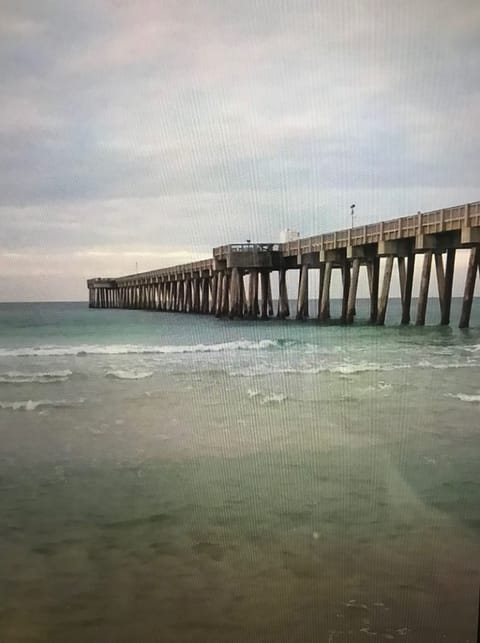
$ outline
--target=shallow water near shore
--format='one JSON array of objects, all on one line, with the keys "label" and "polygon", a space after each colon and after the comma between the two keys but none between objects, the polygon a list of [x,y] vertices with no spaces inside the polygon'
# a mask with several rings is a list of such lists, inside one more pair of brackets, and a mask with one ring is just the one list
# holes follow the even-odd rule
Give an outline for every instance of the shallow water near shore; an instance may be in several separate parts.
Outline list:
[{"label": "shallow water near shore", "polygon": [[[480,575],[480,320],[476,301],[469,331],[433,326],[400,328],[397,301],[389,304],[390,327],[376,328],[365,325],[367,302],[359,302],[357,323],[352,327],[274,321],[263,323],[217,321],[210,317],[117,310],[88,310],[84,304],[0,304],[0,566],[0,640],[11,642],[157,641],[174,642],[343,642],[395,640],[422,643],[475,641]],[[452,319],[458,319],[458,300],[453,301]],[[430,302],[430,322],[435,321],[435,302]]]}]

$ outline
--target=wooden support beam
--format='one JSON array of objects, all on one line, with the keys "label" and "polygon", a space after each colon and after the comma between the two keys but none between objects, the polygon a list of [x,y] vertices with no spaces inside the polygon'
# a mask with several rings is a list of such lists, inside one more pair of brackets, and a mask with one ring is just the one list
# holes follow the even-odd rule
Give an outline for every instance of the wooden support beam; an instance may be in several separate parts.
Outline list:
[{"label": "wooden support beam", "polygon": [[356,312],[356,299],[359,276],[360,266],[360,258],[354,258],[352,264],[352,272],[349,291],[348,296],[348,302],[346,316],[346,323],[352,323],[354,319]]},{"label": "wooden support beam", "polygon": [[224,273],[221,271],[217,273],[217,296],[215,306],[215,315],[217,318],[221,317],[222,306],[223,290],[223,277]]},{"label": "wooden support beam", "polygon": [[320,314],[319,316],[321,321],[326,321],[330,319],[330,290],[332,267],[332,262],[326,262],[325,266],[325,270],[324,281],[322,291],[322,296],[320,308]]},{"label": "wooden support beam", "polygon": [[320,320],[321,305],[323,290],[325,278],[325,263],[321,263],[320,265],[319,272],[319,284],[318,297],[317,312],[317,316]]},{"label": "wooden support beam", "polygon": [[192,312],[192,283],[190,278],[185,279],[185,288],[184,286],[185,292],[184,294],[185,298],[185,312],[191,313]]},{"label": "wooden support beam", "polygon": [[175,312],[176,308],[177,294],[177,282],[173,280],[171,287],[171,297],[170,310],[171,312]]},{"label": "wooden support beam", "polygon": [[279,289],[278,312],[277,316],[281,319],[284,319],[290,315],[289,307],[287,287],[286,280],[286,269],[283,268],[279,270]]},{"label": "wooden support beam", "polygon": [[230,279],[230,275],[225,271],[223,275],[222,292],[221,316],[227,317],[229,313],[229,301]]},{"label": "wooden support beam", "polygon": [[466,328],[469,326],[471,311],[474,295],[475,284],[477,271],[480,263],[480,245],[471,249],[467,271],[465,285],[459,328]]},{"label": "wooden support beam", "polygon": [[428,294],[430,279],[432,259],[432,250],[429,250],[424,253],[424,257],[420,287],[419,297],[418,301],[417,312],[416,325],[421,326],[425,324],[426,311],[428,299]]},{"label": "wooden support beam", "polygon": [[241,317],[244,318],[248,313],[247,299],[246,298],[245,290],[244,275],[243,270],[240,270],[240,301]]},{"label": "wooden support beam", "polygon": [[447,252],[445,269],[444,292],[444,302],[441,317],[441,325],[448,325],[450,322],[450,317],[452,294],[454,271],[455,258],[456,252],[455,248],[449,248]]},{"label": "wooden support beam", "polygon": [[441,319],[443,319],[445,306],[445,273],[443,260],[443,256],[441,252],[435,252],[434,255],[438,291],[439,303],[440,307]]},{"label": "wooden support beam", "polygon": [[240,286],[240,272],[238,267],[234,267],[232,270],[230,286],[229,311],[229,317],[232,319],[236,317],[241,317]]},{"label": "wooden support beam", "polygon": [[159,311],[163,311],[164,290],[164,285],[163,281],[159,281],[158,286],[158,309]]},{"label": "wooden support beam", "polygon": [[345,262],[341,268],[342,274],[343,292],[342,297],[342,301],[341,322],[344,323],[347,321],[348,295],[349,296],[351,278],[350,265],[348,262]]},{"label": "wooden support beam", "polygon": [[149,283],[145,285],[145,308],[149,310],[150,310],[152,306],[151,301],[151,286]]},{"label": "wooden support beam", "polygon": [[383,279],[382,290],[381,294],[378,308],[377,323],[379,325],[384,325],[385,321],[386,313],[388,302],[389,292],[393,267],[394,256],[387,256],[385,264],[385,269]]},{"label": "wooden support beam", "polygon": [[[415,254],[412,252],[407,255],[407,262],[405,280],[404,291],[402,295],[402,311],[401,324],[406,325],[410,323],[410,315],[412,295],[415,260]],[[399,265],[399,272],[400,270],[400,263]]]},{"label": "wooden support beam", "polygon": [[261,304],[260,319],[264,320],[268,319],[268,290],[269,272],[263,269],[260,273],[261,293]]},{"label": "wooden support beam", "polygon": [[197,276],[193,278],[193,312],[197,314],[200,313],[200,297],[201,289],[200,278]]},{"label": "wooden support beam", "polygon": [[272,317],[274,313],[273,306],[272,290],[271,285],[271,274],[269,270],[267,277],[268,281],[267,287],[268,286],[267,290],[268,312],[268,317]]},{"label": "wooden support beam", "polygon": [[405,298],[406,286],[406,276],[405,257],[401,256],[397,256],[397,260],[399,279],[400,293],[402,305]]},{"label": "wooden support beam", "polygon": [[260,313],[259,298],[259,273],[257,269],[256,271],[256,277],[254,280],[254,295],[253,299],[254,313],[254,318],[258,317]]},{"label": "wooden support beam", "polygon": [[308,298],[308,265],[305,264],[301,266],[299,278],[299,282],[297,302],[296,320],[303,320],[307,319],[309,315]]},{"label": "wooden support beam", "polygon": [[202,283],[201,306],[201,310],[202,314],[208,314],[209,310],[209,276],[202,278]]},{"label": "wooden support beam", "polygon": [[258,272],[255,268],[250,271],[249,281],[248,302],[248,319],[255,319],[258,314]]},{"label": "wooden support beam", "polygon": [[184,305],[185,296],[184,293],[185,283],[183,279],[180,279],[178,285],[177,308],[178,312],[185,312]]},{"label": "wooden support beam", "polygon": [[211,295],[210,308],[209,310],[210,314],[215,314],[216,312],[217,293],[218,283],[218,273],[214,273],[211,277],[210,283],[211,287]]},{"label": "wooden support beam", "polygon": [[374,324],[377,322],[378,312],[379,281],[380,267],[380,258],[376,255],[367,265],[367,272],[369,285],[370,301],[370,314],[369,321]]},{"label": "wooden support beam", "polygon": [[164,312],[168,312],[169,308],[170,294],[170,282],[166,281],[164,283],[164,291],[163,310]]}]

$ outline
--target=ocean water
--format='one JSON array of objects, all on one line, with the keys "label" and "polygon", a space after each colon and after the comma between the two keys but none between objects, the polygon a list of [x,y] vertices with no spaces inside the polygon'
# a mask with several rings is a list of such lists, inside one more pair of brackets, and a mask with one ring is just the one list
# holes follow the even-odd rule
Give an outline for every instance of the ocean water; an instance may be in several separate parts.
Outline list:
[{"label": "ocean water", "polygon": [[[358,323],[351,327],[292,321],[230,322],[203,316],[116,310],[89,310],[85,304],[0,304],[0,641],[8,643],[154,642],[181,643],[407,641],[411,643],[475,642],[480,574],[480,305],[476,300],[470,330],[436,327],[438,302],[429,302],[430,326],[398,327],[399,303],[389,303],[389,323],[384,329],[366,325],[367,302],[358,302]],[[452,320],[458,321],[459,300],[453,301]]]}]

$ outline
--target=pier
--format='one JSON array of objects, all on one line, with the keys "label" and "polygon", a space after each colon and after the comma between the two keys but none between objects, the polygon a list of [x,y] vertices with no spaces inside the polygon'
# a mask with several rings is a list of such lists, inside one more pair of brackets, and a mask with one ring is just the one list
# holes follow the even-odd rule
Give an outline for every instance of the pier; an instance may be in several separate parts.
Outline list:
[{"label": "pier", "polygon": [[[354,321],[358,285],[363,273],[368,281],[370,300],[370,323],[384,325],[393,270],[398,269],[402,308],[400,324],[409,324],[413,314],[416,325],[424,325],[433,265],[435,269],[438,288],[441,325],[449,325],[456,249],[468,249],[470,254],[465,277],[464,293],[459,325],[463,329],[469,326],[477,273],[480,269],[480,201],[457,206],[294,240],[284,243],[249,243],[231,244],[214,248],[212,257],[204,260],[115,278],[96,278],[88,280],[89,306],[93,308],[130,308],[182,313],[207,314],[233,319],[268,319],[275,316],[284,319],[290,316],[286,274],[290,270],[298,271],[296,318],[301,320],[309,318],[309,276],[314,269],[319,273],[319,285],[314,314],[321,321],[330,321],[330,287],[333,270],[341,271],[343,287],[341,322],[349,324]],[[416,311],[412,312],[412,288],[415,268],[422,270]],[[272,278],[274,274],[278,280],[278,302],[274,311],[272,293]],[[382,272],[380,266],[380,258],[384,258]]]}]

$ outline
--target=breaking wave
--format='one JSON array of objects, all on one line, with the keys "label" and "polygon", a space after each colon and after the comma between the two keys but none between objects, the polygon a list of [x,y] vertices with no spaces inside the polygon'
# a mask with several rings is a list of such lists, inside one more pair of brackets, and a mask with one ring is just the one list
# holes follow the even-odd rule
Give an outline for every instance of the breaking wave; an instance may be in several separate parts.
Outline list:
[{"label": "breaking wave", "polygon": [[36,409],[48,407],[63,408],[77,406],[83,403],[83,399],[77,401],[59,400],[50,400],[30,400],[6,402],[0,402],[0,409],[16,411],[35,411]]},{"label": "breaking wave", "polygon": [[0,349],[0,357],[11,356],[19,357],[44,356],[69,356],[102,355],[151,354],[170,354],[224,352],[241,350],[248,351],[254,351],[274,349],[282,349],[299,344],[303,346],[310,346],[291,340],[278,340],[264,339],[259,341],[241,340],[212,344],[178,345],[138,345],[128,344],[98,345],[63,346],[49,346],[27,347],[8,349]]},{"label": "breaking wave", "polygon": [[471,403],[480,403],[480,394],[475,395],[471,395],[460,393],[456,393],[458,394],[447,394],[448,397],[452,397],[460,400],[461,401]]},{"label": "breaking wave", "polygon": [[367,372],[389,372],[399,370],[415,368],[449,369],[468,368],[475,367],[475,363],[435,363],[424,360],[416,363],[382,363],[369,362],[347,363],[329,363],[312,366],[305,365],[300,367],[285,365],[274,367],[270,364],[257,364],[243,368],[229,371],[229,375],[233,377],[252,377],[272,374],[297,375],[317,375],[323,373],[329,373],[341,375],[352,375],[361,374]]},{"label": "breaking wave", "polygon": [[36,383],[51,383],[67,381],[72,374],[73,374],[71,370],[65,369],[67,370],[33,373],[26,373],[14,371],[10,371],[5,373],[0,373],[0,383],[9,384]]},{"label": "breaking wave", "polygon": [[331,364],[327,364],[319,366],[307,366],[303,367],[283,366],[272,368],[271,364],[263,364],[230,371],[230,376],[235,377],[253,377],[261,375],[279,374],[294,375],[315,375],[323,373],[331,373],[343,375],[353,375],[370,371],[375,372],[382,372],[400,369],[411,368],[412,366],[408,364],[393,364],[387,365],[385,364],[361,362],[363,363]]},{"label": "breaking wave", "polygon": [[144,379],[153,376],[153,371],[133,369],[134,370],[111,370],[106,373],[107,377],[124,380],[131,380]]}]

